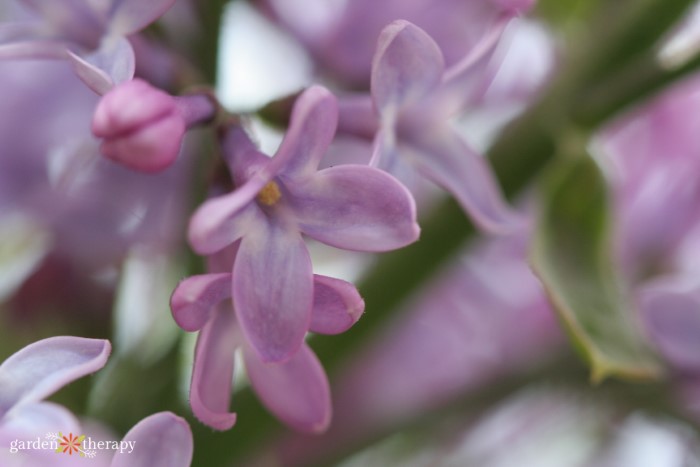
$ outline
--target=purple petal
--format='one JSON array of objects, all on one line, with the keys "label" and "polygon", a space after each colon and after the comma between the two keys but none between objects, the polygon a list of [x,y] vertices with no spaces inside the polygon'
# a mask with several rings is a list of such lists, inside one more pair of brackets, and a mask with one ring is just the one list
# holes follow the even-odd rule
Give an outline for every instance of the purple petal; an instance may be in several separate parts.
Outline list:
[{"label": "purple petal", "polygon": [[240,188],[229,194],[211,199],[207,201],[197,209],[190,221],[188,232],[189,243],[196,252],[203,255],[215,253],[236,241],[246,233],[265,221],[264,215],[257,206],[252,202],[262,187],[268,182],[256,176]]},{"label": "purple petal", "polygon": [[220,273],[218,274],[206,274],[189,277],[180,282],[171,296],[170,304],[173,316],[177,324],[183,329],[190,332],[200,330],[210,318],[212,309],[223,300],[231,296],[231,273]]},{"label": "purple petal", "polygon": [[116,9],[112,12],[112,16],[110,22],[110,32],[124,36],[138,32],[161,17],[175,2],[175,0],[123,0],[116,3]]},{"label": "purple petal", "polygon": [[292,113],[289,127],[277,153],[273,159],[270,170],[276,174],[280,172],[286,175],[310,175],[314,173],[333,139],[336,130],[338,118],[338,109],[337,98],[326,89],[320,86],[312,86],[297,98]]},{"label": "purple petal", "polygon": [[344,332],[357,322],[364,311],[365,305],[364,301],[353,284],[339,279],[314,274],[314,301],[311,319],[310,331],[322,334],[338,334]]},{"label": "purple petal", "polygon": [[313,299],[313,278],[310,257],[303,240],[297,231],[273,224],[261,227],[243,238],[234,264],[233,277],[233,291],[234,307],[240,324],[250,344],[265,362],[279,362],[287,359],[297,351],[302,344],[310,322]]},{"label": "purple petal", "polygon": [[93,2],[88,2],[84,0],[19,0],[25,5],[35,11],[56,34],[66,37],[88,48],[95,48],[104,34],[105,21],[104,12],[96,8]]},{"label": "purple petal", "polygon": [[84,56],[78,56],[70,51],[69,58],[76,73],[87,86],[99,95],[104,95],[115,85],[132,79],[135,72],[135,58],[133,48],[127,39],[120,38],[112,42],[108,42],[95,52]]},{"label": "purple petal", "polygon": [[501,38],[510,18],[506,16],[495,22],[481,39],[461,61],[445,71],[444,82],[433,99],[440,100],[439,104],[442,108],[443,115],[453,115],[482,96],[493,81],[500,67],[500,63],[491,63],[494,57],[494,52]]},{"label": "purple petal", "polygon": [[184,419],[170,412],[160,412],[145,418],[135,425],[125,436],[122,441],[125,445],[126,451],[117,451],[112,460],[111,467],[189,467],[192,461],[193,451],[193,439],[190,427]]},{"label": "purple petal", "polygon": [[363,93],[352,95],[344,96],[338,100],[339,117],[337,133],[357,136],[369,140],[373,139],[375,134],[379,128],[379,123],[376,112],[370,95]]},{"label": "purple petal", "polygon": [[696,287],[684,287],[682,283],[666,283],[649,287],[641,292],[640,306],[645,324],[652,339],[669,362],[677,368],[683,371],[696,373],[700,371],[700,290]]},{"label": "purple petal", "polygon": [[234,352],[237,346],[237,338],[234,318],[231,308],[220,305],[215,311],[215,315],[200,332],[197,340],[194,365],[190,390],[190,405],[195,416],[203,423],[217,430],[229,430],[235,423],[237,414],[228,412],[232,383],[234,363]]},{"label": "purple petal", "polygon": [[312,433],[320,433],[326,430],[330,423],[332,411],[329,384],[323,368],[315,355],[305,343],[289,361],[279,364],[265,364],[250,350],[244,351],[246,370],[255,391],[265,406],[281,420],[296,430]]},{"label": "purple petal", "polygon": [[6,43],[0,45],[0,59],[4,60],[27,59],[66,59],[68,52],[66,46],[60,42],[39,40],[33,40],[14,43]]},{"label": "purple petal", "polygon": [[427,177],[453,195],[478,226],[487,231],[497,233],[510,233],[524,227],[524,219],[508,206],[501,195],[500,188],[492,173],[486,160],[469,147],[457,134],[448,129],[444,131],[432,131],[414,139],[411,145],[402,146],[400,150],[406,153],[418,169]]},{"label": "purple petal", "polygon": [[444,59],[439,47],[427,33],[413,24],[403,20],[398,20],[385,27],[379,38],[378,45],[373,61],[371,81],[372,96],[376,107],[381,115],[392,114],[400,107],[417,101],[426,95],[440,83],[444,70]]},{"label": "purple petal", "polygon": [[237,121],[223,128],[224,133],[221,139],[221,146],[224,158],[229,168],[235,185],[240,189],[253,178],[257,178],[259,183],[263,186],[277,175],[269,171],[270,158],[259,151],[257,147],[253,142],[244,128],[243,129]]},{"label": "purple petal", "polygon": [[109,92],[114,86],[114,82],[108,74],[81,57],[72,52],[68,52],[68,57],[77,76],[93,91],[99,95],[103,95]]},{"label": "purple petal", "polygon": [[44,39],[48,39],[46,32],[42,27],[43,26],[34,21],[23,22],[17,21],[12,21],[14,22],[0,24],[0,44],[41,40]]},{"label": "purple petal", "polygon": [[52,394],[73,380],[94,372],[103,367],[111,350],[110,341],[75,337],[61,336],[42,340],[29,345],[11,356],[0,365],[0,418],[12,407],[25,403],[38,401]]},{"label": "purple petal", "polygon": [[76,433],[81,430],[79,421],[69,410],[62,406],[51,402],[40,402],[36,403],[32,403],[21,406],[9,412],[6,416],[2,418],[2,430],[3,434],[12,434],[14,438],[24,439],[35,437],[39,434],[57,431]]},{"label": "purple petal", "polygon": [[362,251],[387,251],[405,246],[413,242],[418,238],[420,230],[416,222],[416,210],[413,198],[406,188],[392,176],[376,168],[357,165],[342,165],[320,171],[313,177],[304,182],[287,185],[294,198],[291,202],[301,230],[311,237],[329,245],[344,249]]}]

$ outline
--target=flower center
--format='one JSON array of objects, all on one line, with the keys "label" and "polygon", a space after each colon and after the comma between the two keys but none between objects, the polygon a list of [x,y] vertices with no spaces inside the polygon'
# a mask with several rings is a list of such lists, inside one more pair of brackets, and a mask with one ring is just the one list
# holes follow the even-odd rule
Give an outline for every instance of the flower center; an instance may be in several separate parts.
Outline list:
[{"label": "flower center", "polygon": [[257,195],[257,200],[262,204],[268,206],[274,206],[281,197],[281,193],[278,185],[273,181],[271,181],[265,185]]}]

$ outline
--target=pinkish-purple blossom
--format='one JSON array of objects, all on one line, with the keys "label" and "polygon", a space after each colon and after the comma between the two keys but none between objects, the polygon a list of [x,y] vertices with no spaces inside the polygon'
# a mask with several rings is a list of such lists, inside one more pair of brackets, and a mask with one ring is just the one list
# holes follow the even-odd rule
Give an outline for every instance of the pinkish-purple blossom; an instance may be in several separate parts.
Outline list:
[{"label": "pinkish-purple blossom", "polygon": [[[33,439],[38,435],[59,431],[76,434],[82,432],[81,423],[69,410],[57,404],[43,400],[70,382],[99,370],[104,366],[111,351],[111,344],[106,340],[64,336],[42,339],[25,347],[8,358],[0,366],[0,441]],[[116,452],[109,463],[96,464],[113,467],[151,467],[155,466],[172,467],[186,467],[190,465],[193,451],[193,441],[189,426],[185,420],[169,412],[162,412],[150,416],[137,423],[122,440],[132,443],[135,448],[131,453]],[[4,453],[0,454],[0,462],[23,462],[15,465],[37,466],[42,465],[73,466],[74,458],[59,457],[51,450],[31,450],[26,452],[12,454],[6,459]]]},{"label": "pinkish-purple blossom", "polygon": [[296,102],[288,131],[276,155],[271,159],[259,152],[241,127],[235,125],[229,128],[223,142],[225,154],[237,189],[230,194],[211,199],[196,211],[190,223],[189,236],[191,245],[200,254],[212,254],[236,242],[240,244],[233,266],[232,296],[238,322],[250,344],[265,362],[280,362],[290,359],[301,346],[311,320],[314,294],[312,264],[302,234],[337,248],[359,251],[386,251],[402,247],[416,240],[419,234],[414,202],[409,192],[393,177],[375,168],[357,165],[343,165],[318,171],[318,165],[335,133],[337,118],[336,98],[322,87],[314,86],[303,93]]},{"label": "pinkish-purple blossom", "polygon": [[[330,388],[324,370],[311,349],[304,342],[291,358],[281,363],[268,363],[263,361],[241,330],[231,303],[231,284],[235,279],[230,272],[214,272],[187,278],[178,285],[171,298],[171,307],[175,321],[186,331],[199,331],[190,390],[190,404],[196,417],[206,424],[218,430],[230,429],[236,421],[236,414],[228,412],[234,364],[234,352],[239,348],[242,352],[247,374],[255,391],[265,406],[281,420],[296,430],[314,433],[322,432],[329,427],[331,416]],[[350,328],[360,317],[364,310],[364,302],[353,285],[341,280],[315,274],[313,278],[313,304],[308,331],[325,334],[338,334]],[[210,267],[214,269],[231,270],[231,248],[210,258]]]},{"label": "pinkish-purple blossom", "polygon": [[352,96],[341,102],[340,131],[365,137],[374,137],[374,153],[371,164],[393,173],[400,172],[403,166],[408,164],[439,186],[450,192],[480,228],[488,231],[502,233],[514,231],[522,227],[522,219],[505,203],[498,185],[487,163],[451,125],[450,119],[483,94],[495,71],[488,65],[506,23],[506,17],[492,28],[462,61],[447,69],[438,45],[424,30],[404,20],[395,21],[382,30],[373,63],[371,89],[371,100],[361,96]]},{"label": "pinkish-purple blossom", "polygon": [[138,0],[112,0],[96,2],[87,0],[21,0],[22,4],[36,16],[36,21],[14,22],[0,25],[0,59],[57,59],[70,61],[79,77],[93,90],[99,94],[104,94],[114,85],[133,77],[135,65],[134,50],[126,37],[143,29],[162,15],[173,5],[175,0],[156,0],[145,2]]},{"label": "pinkish-purple blossom", "polygon": [[100,149],[103,155],[127,167],[144,172],[159,172],[172,165],[179,153],[186,130],[198,124],[212,119],[218,110],[212,98],[204,94],[178,97],[174,97],[137,78],[123,83],[115,87],[102,97],[96,108],[92,123],[92,133],[103,140]]}]

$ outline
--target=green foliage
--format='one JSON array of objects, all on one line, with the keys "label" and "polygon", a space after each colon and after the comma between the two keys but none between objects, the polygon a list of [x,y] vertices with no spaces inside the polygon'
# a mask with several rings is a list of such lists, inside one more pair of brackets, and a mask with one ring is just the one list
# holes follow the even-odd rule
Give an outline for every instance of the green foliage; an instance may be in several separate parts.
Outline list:
[{"label": "green foliage", "polygon": [[608,376],[616,376],[627,379],[656,379],[661,373],[655,358],[646,347],[645,342],[634,321],[634,313],[624,293],[614,267],[614,253],[611,248],[610,213],[608,195],[604,179],[595,163],[590,157],[584,156],[572,161],[564,161],[547,181],[544,191],[542,214],[532,245],[531,258],[533,268],[543,284],[557,313],[575,346],[591,366],[591,379],[598,383]]}]

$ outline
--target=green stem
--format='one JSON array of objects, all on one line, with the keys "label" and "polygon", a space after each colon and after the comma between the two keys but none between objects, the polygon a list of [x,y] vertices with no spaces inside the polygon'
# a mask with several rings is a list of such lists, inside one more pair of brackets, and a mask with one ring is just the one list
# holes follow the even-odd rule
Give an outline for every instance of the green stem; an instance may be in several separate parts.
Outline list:
[{"label": "green stem", "polygon": [[573,117],[578,124],[588,127],[592,127],[601,122],[608,120],[631,106],[652,96],[670,84],[680,80],[700,69],[700,54],[696,55],[681,65],[671,69],[664,68],[653,53],[643,57],[609,77],[602,85],[595,86],[583,93],[578,101]]}]

